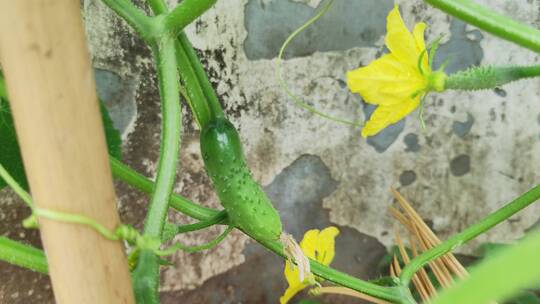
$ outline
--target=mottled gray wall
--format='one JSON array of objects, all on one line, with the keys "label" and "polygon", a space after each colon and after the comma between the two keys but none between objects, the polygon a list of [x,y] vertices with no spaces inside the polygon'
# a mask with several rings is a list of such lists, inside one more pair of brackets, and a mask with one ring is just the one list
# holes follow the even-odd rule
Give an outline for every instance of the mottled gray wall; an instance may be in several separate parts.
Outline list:
[{"label": "mottled gray wall", "polygon": [[[337,225],[342,232],[337,241],[336,267],[363,278],[377,276],[377,263],[393,240],[390,232],[394,224],[385,209],[393,203],[388,188],[397,187],[443,238],[468,226],[540,181],[540,83],[536,80],[524,81],[497,89],[474,93],[452,92],[433,94],[427,99],[425,117],[427,128],[422,130],[415,114],[367,140],[361,139],[360,131],[322,119],[296,107],[278,84],[274,74],[277,51],[286,36],[312,15],[320,4],[319,0],[223,0],[186,30],[199,50],[224,107],[235,125],[239,127],[249,164],[282,215],[285,228],[299,238],[306,229]],[[296,39],[285,54],[283,73],[293,91],[320,110],[351,120],[364,120],[374,111],[344,87],[344,72],[369,62],[384,53],[385,16],[395,3],[389,0],[338,0],[326,16]],[[150,177],[155,174],[160,128],[159,100],[149,50],[99,0],[85,0],[83,6],[99,94],[105,101],[124,140],[123,153],[126,163]],[[275,303],[285,286],[281,261],[235,231],[223,244],[210,251],[194,254],[178,253],[171,258],[175,266],[163,271],[163,302],[176,304],[181,297],[188,303]],[[423,20],[428,24],[427,41],[443,36],[436,66],[450,58],[447,71],[454,72],[476,64],[523,64],[540,62],[538,55],[497,39],[423,4],[418,0],[397,0],[407,25]],[[198,148],[198,130],[185,108],[185,133],[182,138],[181,164],[175,190],[207,206],[219,207],[204,171]],[[52,302],[47,278],[1,263],[0,270],[0,302],[13,303]],[[0,201],[0,234],[40,244],[36,232],[23,230],[19,222],[29,213],[8,190],[3,190]],[[537,221],[540,207],[534,206],[460,250],[470,254],[481,241],[513,241]],[[478,1],[535,26],[540,26],[540,0],[484,0]],[[118,182],[117,186],[122,218],[126,223],[141,223],[147,202],[146,196]],[[219,231],[213,230],[180,236],[179,240],[188,244],[197,244],[211,239]],[[171,219],[186,223],[186,218],[171,214]],[[332,298],[331,303],[346,303],[342,298]]]}]

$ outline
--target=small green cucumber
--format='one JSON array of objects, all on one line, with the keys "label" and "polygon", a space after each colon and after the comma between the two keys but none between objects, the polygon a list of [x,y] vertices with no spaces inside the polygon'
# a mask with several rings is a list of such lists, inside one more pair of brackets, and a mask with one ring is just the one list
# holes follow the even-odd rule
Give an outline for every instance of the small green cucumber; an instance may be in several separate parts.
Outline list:
[{"label": "small green cucumber", "polygon": [[257,182],[253,180],[251,172],[246,164],[239,136],[234,126],[226,118],[219,118],[209,123],[202,131],[200,138],[201,150],[207,172],[213,182],[214,188],[223,206],[226,210],[231,223],[253,237],[260,240],[278,240],[282,231],[281,221],[277,211],[266,194]]}]

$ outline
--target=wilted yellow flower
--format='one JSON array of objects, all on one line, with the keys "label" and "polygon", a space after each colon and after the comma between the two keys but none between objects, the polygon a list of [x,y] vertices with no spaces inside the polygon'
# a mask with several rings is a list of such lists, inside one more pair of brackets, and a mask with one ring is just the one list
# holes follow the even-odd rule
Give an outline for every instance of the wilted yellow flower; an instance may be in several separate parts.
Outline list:
[{"label": "wilted yellow flower", "polygon": [[[330,226],[320,231],[317,229],[313,229],[306,232],[303,239],[299,245],[306,256],[317,261],[322,264],[329,265],[333,259],[335,254],[335,237],[339,234],[339,230],[335,227]],[[287,303],[292,297],[302,290],[310,285],[310,282],[314,282],[314,278],[312,274],[301,283],[300,279],[298,267],[295,267],[292,263],[287,260],[285,266],[284,274],[289,285],[285,293],[280,299],[280,303],[283,304]]]},{"label": "wilted yellow flower", "polygon": [[432,72],[431,68],[428,63],[428,58],[424,38],[425,23],[421,22],[416,24],[412,33],[407,29],[396,5],[390,12],[387,18],[387,33],[385,39],[385,43],[390,52],[375,60],[368,65],[347,73],[347,84],[351,91],[360,94],[367,103],[379,105],[364,126],[361,133],[363,137],[374,135],[389,125],[397,122],[417,108],[421,99],[427,92],[432,90],[439,91],[443,90],[445,74],[441,71]]}]

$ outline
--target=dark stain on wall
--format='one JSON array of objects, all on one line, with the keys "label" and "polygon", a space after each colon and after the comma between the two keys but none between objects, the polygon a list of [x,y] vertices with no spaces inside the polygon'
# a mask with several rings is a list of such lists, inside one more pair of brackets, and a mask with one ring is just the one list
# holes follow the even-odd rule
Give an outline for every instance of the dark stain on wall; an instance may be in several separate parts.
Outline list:
[{"label": "dark stain on wall", "polygon": [[471,164],[470,163],[470,156],[465,154],[461,154],[451,160],[450,165],[450,170],[453,176],[462,176],[466,174],[470,171]]},{"label": "dark stain on wall", "polygon": [[407,186],[411,184],[415,181],[417,177],[416,173],[412,170],[406,170],[402,172],[399,177],[399,180],[402,186]]},{"label": "dark stain on wall", "polygon": [[469,133],[475,121],[474,116],[473,116],[469,113],[467,113],[467,120],[463,122],[458,121],[454,121],[452,125],[452,129],[453,131],[458,137],[463,138]]},{"label": "dark stain on wall", "polygon": [[420,151],[421,147],[419,144],[418,139],[418,135],[414,133],[410,133],[404,136],[404,142],[406,146],[405,152],[416,152]]}]

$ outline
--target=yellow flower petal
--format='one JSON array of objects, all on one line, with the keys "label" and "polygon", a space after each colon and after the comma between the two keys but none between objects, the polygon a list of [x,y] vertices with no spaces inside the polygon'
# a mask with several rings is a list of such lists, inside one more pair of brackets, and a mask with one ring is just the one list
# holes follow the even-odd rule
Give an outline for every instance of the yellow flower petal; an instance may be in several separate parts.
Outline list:
[{"label": "yellow flower petal", "polygon": [[391,10],[387,18],[387,33],[385,40],[386,45],[392,54],[396,56],[398,60],[405,64],[416,67],[419,54],[415,40],[407,28],[399,12],[397,4],[392,11]]},{"label": "yellow flower petal", "polygon": [[335,253],[335,237],[339,234],[339,230],[335,227],[331,226],[323,229],[319,235],[319,251],[324,253],[317,257],[317,261],[325,265],[329,265],[332,261],[334,257]]},{"label": "yellow flower petal", "polygon": [[362,129],[361,133],[362,137],[372,136],[376,134],[389,125],[397,122],[406,116],[415,109],[417,108],[420,102],[420,96],[416,96],[418,97],[408,99],[401,104],[393,106],[378,106],[373,113],[370,118],[365,124]]},{"label": "yellow flower petal", "polygon": [[351,92],[360,94],[366,102],[373,104],[388,105],[398,104],[412,95],[412,93],[422,89],[425,85],[426,80],[422,77],[416,67],[401,64],[393,54],[387,54],[372,62],[367,66],[348,72],[346,76],[347,80],[347,84]]},{"label": "yellow flower petal", "polygon": [[[425,27],[426,29],[426,24],[422,22],[416,24],[413,30],[413,34],[416,46],[417,51],[419,55],[418,56],[426,49],[424,37]],[[423,56],[422,63],[422,69],[426,72],[430,72],[430,69],[428,63],[428,55],[427,50],[426,52]]]},{"label": "yellow flower petal", "polygon": [[416,47],[416,50],[419,55],[426,47],[425,46],[424,34],[426,26],[425,22],[420,22],[415,25],[415,26],[413,30],[413,35]]},{"label": "yellow flower petal", "polygon": [[287,281],[290,286],[301,284],[300,280],[299,279],[299,273],[298,268],[294,266],[291,262],[287,260],[285,266],[284,274]]},{"label": "yellow flower petal", "polygon": [[[305,255],[325,265],[329,265],[333,259],[335,254],[335,237],[339,234],[339,230],[335,227],[330,226],[320,231],[317,229],[308,230],[304,235],[304,237],[300,244],[301,248]],[[285,293],[280,299],[280,303],[283,304],[287,303],[291,298],[303,289],[309,286],[309,279],[304,282],[300,282],[298,268],[292,265],[290,261],[286,261],[285,266],[284,274],[289,285]],[[313,275],[310,275],[312,280],[314,279]]]},{"label": "yellow flower petal", "polygon": [[289,286],[282,297],[280,297],[280,304],[285,304],[292,299],[295,295],[306,287],[308,285],[300,284],[298,285]]},{"label": "yellow flower petal", "polygon": [[300,244],[303,251],[311,258],[316,260],[321,263],[325,265],[329,265],[333,259],[335,252],[335,237],[339,234],[339,230],[335,227],[330,226],[320,231],[316,229],[310,230],[305,234],[304,238]]},{"label": "yellow flower petal", "polygon": [[317,229],[311,229],[313,230],[308,230],[304,235],[304,237],[300,243],[300,246],[305,255],[312,259],[316,259],[316,253],[318,242],[319,230]]},{"label": "yellow flower petal", "polygon": [[285,293],[280,299],[280,303],[284,304],[288,302],[292,297],[303,289],[307,287],[308,285],[304,283],[299,281],[299,272],[297,267],[287,260],[285,266],[284,274],[289,286],[285,292]]}]

